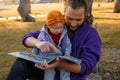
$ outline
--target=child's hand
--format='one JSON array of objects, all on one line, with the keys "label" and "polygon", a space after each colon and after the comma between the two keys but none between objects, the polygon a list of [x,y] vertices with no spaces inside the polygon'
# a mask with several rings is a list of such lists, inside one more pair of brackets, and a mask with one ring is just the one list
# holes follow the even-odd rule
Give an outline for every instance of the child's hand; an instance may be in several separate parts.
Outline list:
[{"label": "child's hand", "polygon": [[43,70],[46,70],[46,66],[48,66],[48,62],[47,64],[46,60],[44,60],[42,65],[35,64],[35,67],[39,68]]},{"label": "child's hand", "polygon": [[45,70],[48,65],[48,62],[47,64],[46,60],[44,60],[42,65],[41,65]]},{"label": "child's hand", "polygon": [[70,54],[65,54],[65,56],[70,56]]}]

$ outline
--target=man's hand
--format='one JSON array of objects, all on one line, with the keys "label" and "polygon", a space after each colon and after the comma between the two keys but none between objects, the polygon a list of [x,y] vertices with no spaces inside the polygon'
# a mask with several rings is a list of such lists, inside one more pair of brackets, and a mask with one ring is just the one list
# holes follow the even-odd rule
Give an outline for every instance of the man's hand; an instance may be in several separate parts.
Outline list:
[{"label": "man's hand", "polygon": [[36,47],[42,51],[43,53],[52,52],[58,52],[58,50],[55,46],[48,42],[44,42],[40,41],[41,42],[36,43]]},{"label": "man's hand", "polygon": [[30,47],[35,47],[39,49],[44,53],[51,52],[58,52],[58,49],[52,44],[48,42],[41,41],[33,37],[29,37],[26,39],[26,43],[25,44]]},{"label": "man's hand", "polygon": [[44,60],[42,65],[35,64],[35,68],[36,67],[43,70],[52,69],[58,67],[59,63],[60,63],[60,59],[59,58],[55,58],[57,59],[53,62],[49,64],[45,61],[47,60]]}]

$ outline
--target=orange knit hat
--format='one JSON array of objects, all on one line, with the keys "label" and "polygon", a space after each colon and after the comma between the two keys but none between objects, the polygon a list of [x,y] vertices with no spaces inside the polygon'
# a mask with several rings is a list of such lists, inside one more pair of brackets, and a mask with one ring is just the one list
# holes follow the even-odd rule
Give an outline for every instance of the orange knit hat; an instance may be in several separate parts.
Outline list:
[{"label": "orange knit hat", "polygon": [[56,10],[52,10],[54,11],[50,11],[47,16],[46,19],[46,25],[47,25],[49,29],[53,27],[56,23],[60,23],[64,25],[65,22],[64,17],[61,12],[60,12]]}]

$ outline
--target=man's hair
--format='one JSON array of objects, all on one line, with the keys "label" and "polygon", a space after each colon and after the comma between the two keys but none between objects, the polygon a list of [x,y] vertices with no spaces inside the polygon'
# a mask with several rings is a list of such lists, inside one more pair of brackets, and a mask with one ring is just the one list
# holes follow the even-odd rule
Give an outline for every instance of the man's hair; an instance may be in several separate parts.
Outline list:
[{"label": "man's hair", "polygon": [[66,7],[69,6],[73,8],[73,9],[77,9],[81,8],[81,7],[85,9],[86,12],[87,10],[87,5],[85,0],[67,0],[66,5]]}]

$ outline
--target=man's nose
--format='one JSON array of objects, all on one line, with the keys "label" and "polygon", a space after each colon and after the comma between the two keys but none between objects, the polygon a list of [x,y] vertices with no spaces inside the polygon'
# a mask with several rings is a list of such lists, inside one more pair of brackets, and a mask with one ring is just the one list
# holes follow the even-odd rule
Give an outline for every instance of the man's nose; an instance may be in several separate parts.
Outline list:
[{"label": "man's nose", "polygon": [[71,24],[71,26],[76,26],[78,24],[74,21],[72,21]]}]

